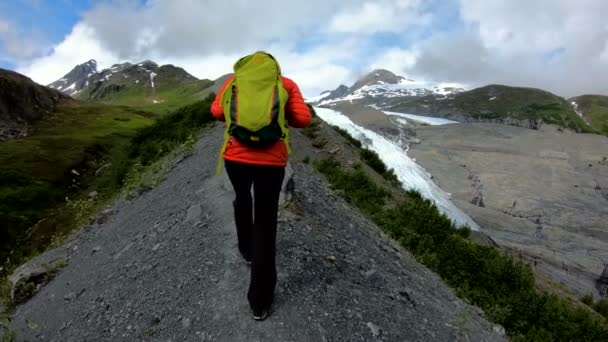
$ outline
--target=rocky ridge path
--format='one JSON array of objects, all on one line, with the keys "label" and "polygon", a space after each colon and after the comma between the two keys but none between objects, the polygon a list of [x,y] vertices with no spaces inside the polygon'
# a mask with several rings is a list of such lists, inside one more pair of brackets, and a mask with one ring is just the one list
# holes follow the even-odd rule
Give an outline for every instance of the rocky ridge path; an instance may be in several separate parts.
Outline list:
[{"label": "rocky ridge path", "polygon": [[[191,155],[176,159],[157,187],[131,200],[119,199],[112,206],[111,213],[103,223],[90,225],[68,240],[64,246],[37,257],[31,262],[40,263],[65,258],[69,263],[56,277],[27,302],[17,307],[12,321],[19,340],[45,341],[499,341],[504,339],[497,327],[482,318],[479,310],[463,302],[434,274],[419,264],[407,253],[331,191],[325,181],[306,164],[294,162],[292,201],[289,209],[281,208],[278,231],[277,252],[278,282],[273,315],[263,323],[252,320],[246,299],[249,270],[238,254],[232,211],[232,189],[226,177],[214,174],[223,129],[218,125],[203,131]],[[294,134],[294,148],[309,142],[299,134]]]}]

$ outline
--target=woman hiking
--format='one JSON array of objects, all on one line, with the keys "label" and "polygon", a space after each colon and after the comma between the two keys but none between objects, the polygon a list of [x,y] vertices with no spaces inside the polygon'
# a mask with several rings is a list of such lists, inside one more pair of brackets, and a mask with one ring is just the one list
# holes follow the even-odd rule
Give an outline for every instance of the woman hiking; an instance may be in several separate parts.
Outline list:
[{"label": "woman hiking", "polygon": [[[215,119],[226,122],[225,142],[220,153],[220,163],[217,170],[221,173],[221,162],[224,162],[227,173],[235,192],[236,198],[233,203],[239,250],[246,262],[251,265],[251,276],[247,297],[255,320],[263,320],[270,316],[277,276],[275,263],[278,202],[290,150],[289,141],[289,127],[304,128],[310,124],[312,117],[298,87],[294,81],[281,75],[279,64],[273,56],[265,52],[260,51],[242,58],[234,64],[234,75],[227,79],[212,104],[211,111]],[[253,200],[250,192],[253,185]]]}]

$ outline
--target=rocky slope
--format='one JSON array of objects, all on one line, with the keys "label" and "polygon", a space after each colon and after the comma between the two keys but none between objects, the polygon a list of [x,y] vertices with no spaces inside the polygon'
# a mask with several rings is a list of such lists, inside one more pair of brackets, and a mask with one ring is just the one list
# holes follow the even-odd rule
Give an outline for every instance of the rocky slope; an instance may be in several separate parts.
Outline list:
[{"label": "rocky slope", "polygon": [[27,135],[29,128],[35,122],[45,116],[53,112],[60,102],[69,101],[69,97],[55,90],[39,85],[27,77],[12,71],[0,69],[0,140],[4,140]]},{"label": "rocky slope", "polygon": [[58,90],[68,95],[73,96],[77,94],[90,84],[89,79],[98,73],[96,60],[89,60],[88,62],[78,65],[62,78],[48,85],[48,87]]},{"label": "rocky slope", "polygon": [[[423,267],[331,191],[326,183],[307,165],[295,161],[288,193],[292,203],[280,212],[277,255],[279,276],[274,314],[264,323],[252,321],[245,297],[249,271],[238,255],[231,203],[233,195],[227,178],[214,176],[216,156],[222,140],[222,128],[219,124],[203,133],[191,154],[174,161],[171,168],[157,187],[129,201],[119,200],[96,221],[58,250],[40,255],[29,267],[64,259],[67,265],[55,278],[30,300],[16,309],[14,322],[19,339],[34,341],[69,341],[92,340],[267,341],[346,341],[359,340],[402,341],[406,340],[427,341],[449,340],[498,341],[504,338],[495,332],[502,330],[481,318],[478,310],[464,303],[436,276]],[[296,150],[313,149],[307,139],[296,132],[293,137]]]},{"label": "rocky slope", "polygon": [[554,126],[545,126],[537,131],[496,124],[461,124],[418,128],[415,133],[421,144],[413,145],[408,153],[432,174],[436,183],[444,190],[452,193],[454,203],[473,218],[498,244],[522,256],[551,280],[565,285],[579,297],[593,292],[597,297],[596,282],[608,259],[608,145],[608,138],[600,135],[580,134],[561,130]]}]

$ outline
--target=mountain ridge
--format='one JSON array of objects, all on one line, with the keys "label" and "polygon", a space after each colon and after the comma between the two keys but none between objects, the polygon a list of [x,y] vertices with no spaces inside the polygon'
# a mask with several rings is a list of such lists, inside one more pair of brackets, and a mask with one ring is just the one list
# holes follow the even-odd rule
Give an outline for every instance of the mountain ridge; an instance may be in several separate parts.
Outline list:
[{"label": "mountain ridge", "polygon": [[128,62],[113,65],[108,68],[98,71],[96,60],[91,60],[75,67],[62,78],[50,84],[49,86],[76,98],[88,100],[101,100],[108,97],[119,91],[129,89],[148,90],[153,97],[155,90],[190,82],[199,80],[181,68],[170,64],[160,66],[155,62],[148,60],[135,64]]},{"label": "mountain ridge", "polygon": [[351,87],[341,86],[334,91],[326,92],[310,101],[315,105],[336,108],[346,104],[386,111],[436,117],[461,122],[485,122],[506,124],[535,129],[544,124],[554,124],[580,132],[596,132],[578,115],[567,100],[542,89],[526,87],[517,87],[495,84],[469,89],[458,84],[417,82],[394,74],[388,71],[374,70],[357,81]]}]

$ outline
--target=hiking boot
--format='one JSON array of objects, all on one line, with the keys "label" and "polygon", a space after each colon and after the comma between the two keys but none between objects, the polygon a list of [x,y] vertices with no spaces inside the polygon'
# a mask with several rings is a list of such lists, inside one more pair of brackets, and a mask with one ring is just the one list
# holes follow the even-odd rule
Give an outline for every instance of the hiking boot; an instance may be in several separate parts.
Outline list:
[{"label": "hiking boot", "polygon": [[271,313],[270,309],[264,309],[262,310],[254,310],[253,317],[254,320],[258,321],[262,321],[269,317]]}]

